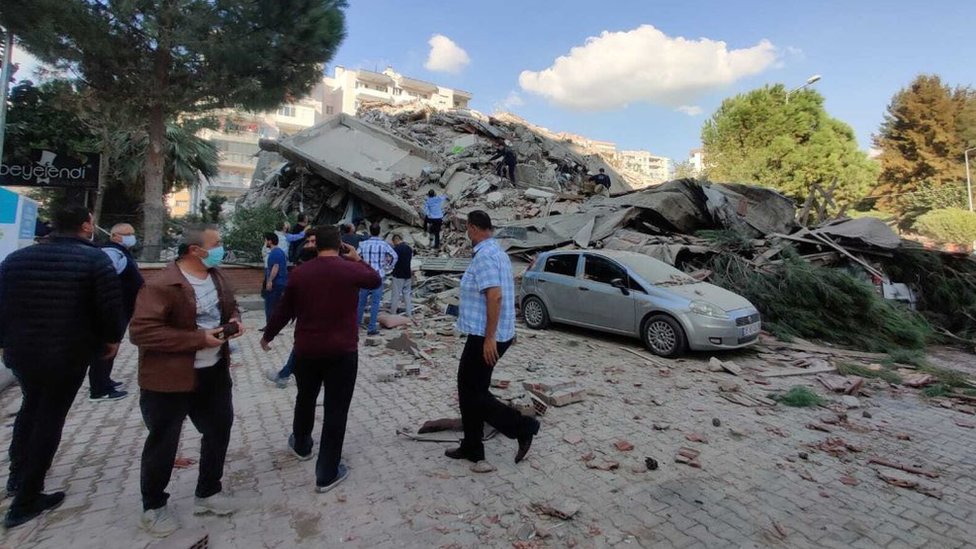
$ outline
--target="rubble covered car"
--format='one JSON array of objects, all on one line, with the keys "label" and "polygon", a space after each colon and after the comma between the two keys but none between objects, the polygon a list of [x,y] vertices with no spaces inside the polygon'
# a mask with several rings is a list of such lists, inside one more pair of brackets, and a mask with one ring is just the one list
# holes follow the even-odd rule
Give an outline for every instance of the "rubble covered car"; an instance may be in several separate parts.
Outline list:
[{"label": "rubble covered car", "polygon": [[661,356],[676,356],[687,350],[715,350],[740,348],[757,342],[761,324],[759,311],[746,299],[727,290],[695,279],[675,268],[648,256],[631,252],[603,250],[555,251],[540,254],[522,277],[519,300],[527,325],[537,330],[556,322],[641,338],[650,351]]}]

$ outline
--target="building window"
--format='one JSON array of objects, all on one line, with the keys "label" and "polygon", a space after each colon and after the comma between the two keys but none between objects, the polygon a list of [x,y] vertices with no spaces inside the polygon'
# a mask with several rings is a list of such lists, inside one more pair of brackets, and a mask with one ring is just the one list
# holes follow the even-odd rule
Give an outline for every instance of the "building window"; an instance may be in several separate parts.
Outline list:
[{"label": "building window", "polygon": [[296,108],[293,106],[285,106],[278,109],[278,113],[280,116],[291,117],[296,117]]},{"label": "building window", "polygon": [[184,208],[188,207],[189,204],[187,200],[177,200],[175,203],[175,207],[180,208]]},{"label": "building window", "polygon": [[402,95],[403,91],[401,88],[395,87],[393,90],[393,94],[394,96],[398,96]]},{"label": "building window", "polygon": [[334,113],[334,109],[333,106],[326,106],[326,114],[329,115],[333,114]]}]

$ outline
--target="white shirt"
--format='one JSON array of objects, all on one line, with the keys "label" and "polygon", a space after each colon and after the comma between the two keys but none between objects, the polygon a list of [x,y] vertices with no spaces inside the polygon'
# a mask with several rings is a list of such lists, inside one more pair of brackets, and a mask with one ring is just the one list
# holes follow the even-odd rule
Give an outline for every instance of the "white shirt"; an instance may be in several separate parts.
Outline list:
[{"label": "white shirt", "polygon": [[[209,330],[219,328],[221,324],[221,314],[217,289],[209,273],[205,279],[200,279],[186,272],[181,270],[184,276],[194,289],[196,301],[196,322],[199,329]],[[220,359],[221,347],[207,347],[196,352],[194,367],[199,369],[215,366]]]}]

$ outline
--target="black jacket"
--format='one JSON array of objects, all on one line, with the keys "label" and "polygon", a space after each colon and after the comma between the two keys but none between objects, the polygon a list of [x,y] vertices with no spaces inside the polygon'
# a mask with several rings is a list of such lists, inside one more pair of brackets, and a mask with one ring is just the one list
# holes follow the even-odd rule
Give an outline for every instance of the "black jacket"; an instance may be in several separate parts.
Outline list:
[{"label": "black jacket", "polygon": [[121,286],[124,324],[128,324],[132,317],[134,312],[135,304],[138,293],[144,284],[144,279],[139,270],[138,264],[127,248],[114,242],[109,242],[103,245],[103,248],[114,248],[120,251],[126,259],[126,268],[118,275]]},{"label": "black jacket", "polygon": [[57,236],[46,242],[13,252],[0,265],[0,344],[4,350],[4,359],[7,366],[16,369],[61,370],[65,368],[85,368],[105,344],[120,342],[124,332],[122,301],[119,279],[108,256],[93,244],[78,238]]}]

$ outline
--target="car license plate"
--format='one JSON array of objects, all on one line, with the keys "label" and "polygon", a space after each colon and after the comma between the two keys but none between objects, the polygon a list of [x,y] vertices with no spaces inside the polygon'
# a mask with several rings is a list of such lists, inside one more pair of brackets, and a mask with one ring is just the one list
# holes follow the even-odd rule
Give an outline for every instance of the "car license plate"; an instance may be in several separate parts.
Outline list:
[{"label": "car license plate", "polygon": [[761,327],[761,323],[755,323],[757,324],[750,325],[742,328],[742,336],[747,337],[759,334]]}]

